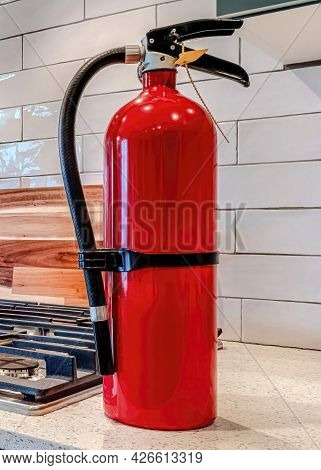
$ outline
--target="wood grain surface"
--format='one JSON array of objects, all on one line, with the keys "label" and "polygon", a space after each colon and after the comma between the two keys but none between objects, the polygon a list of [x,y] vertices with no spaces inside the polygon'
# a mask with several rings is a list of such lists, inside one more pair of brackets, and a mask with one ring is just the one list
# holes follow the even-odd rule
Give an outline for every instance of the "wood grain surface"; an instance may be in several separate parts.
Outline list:
[{"label": "wood grain surface", "polygon": [[59,268],[73,269],[77,268],[78,247],[76,241],[44,240],[0,240],[0,272],[6,268],[23,267]]},{"label": "wood grain surface", "polygon": [[[63,188],[28,188],[28,189],[0,191],[0,297],[5,299],[24,300],[71,305],[87,306],[87,300],[82,271],[78,270],[77,266],[78,248],[68,206]],[[88,186],[84,188],[98,246],[102,246],[103,232],[103,195],[102,186]]]},{"label": "wood grain surface", "polygon": [[67,298],[86,299],[86,292],[83,274],[81,270],[75,269],[61,269],[47,268],[25,267],[15,267],[13,270],[12,293],[15,294],[32,295],[36,295]]},{"label": "wood grain surface", "polygon": [[[60,187],[56,187],[52,188],[30,188],[10,190],[0,190],[0,213],[2,213],[9,209],[14,211],[25,210],[33,207],[37,208],[46,207],[62,207],[67,213],[69,209],[67,203],[64,189]],[[95,185],[91,186],[85,186],[84,191],[86,199],[89,204],[96,203],[101,203],[103,199],[103,191],[101,185]]]},{"label": "wood grain surface", "polygon": [[[75,240],[75,234],[70,215],[70,213],[54,212],[47,212],[40,210],[39,212],[21,213],[10,213],[0,214],[0,240]],[[95,235],[97,240],[102,240],[102,228],[101,211],[95,210],[90,213]]]}]

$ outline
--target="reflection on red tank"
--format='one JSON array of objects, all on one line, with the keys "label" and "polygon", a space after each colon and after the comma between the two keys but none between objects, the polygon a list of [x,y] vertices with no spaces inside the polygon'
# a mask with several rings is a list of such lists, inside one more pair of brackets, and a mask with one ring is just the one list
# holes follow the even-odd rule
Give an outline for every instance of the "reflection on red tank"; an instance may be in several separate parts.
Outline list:
[{"label": "reflection on red tank", "polygon": [[[215,231],[216,165],[216,133],[212,123],[204,109],[178,92],[175,87],[176,72],[163,70],[143,74],[143,90],[138,97],[119,110],[112,119],[106,135],[106,153],[104,182],[106,211],[105,230],[105,246],[130,249],[147,253],[179,253],[216,251]],[[216,409],[215,284],[215,266],[199,266],[195,267],[142,269],[127,273],[107,274],[106,291],[111,299],[112,311],[111,326],[115,351],[116,373],[111,377],[104,377],[104,402],[106,415],[127,424],[156,429],[190,429],[207,425],[214,421]]]}]

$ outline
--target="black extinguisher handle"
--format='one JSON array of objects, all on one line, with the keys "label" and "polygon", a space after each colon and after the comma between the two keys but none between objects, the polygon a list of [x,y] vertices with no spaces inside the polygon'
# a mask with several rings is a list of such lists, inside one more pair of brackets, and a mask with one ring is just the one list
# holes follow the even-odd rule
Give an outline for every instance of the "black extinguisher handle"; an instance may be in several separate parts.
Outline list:
[{"label": "black extinguisher handle", "polygon": [[[209,37],[229,36],[233,35],[236,29],[240,29],[243,24],[243,20],[217,19],[201,19],[167,26],[150,30],[146,36],[145,45],[147,52],[155,52],[162,53],[177,59],[182,52],[182,45],[183,41],[200,38]],[[196,70],[236,81],[246,87],[250,85],[249,77],[246,71],[240,65],[206,54],[205,54],[194,62],[189,63],[189,67]],[[184,45],[184,52],[193,51]]]},{"label": "black extinguisher handle", "polygon": [[204,37],[232,35],[236,29],[242,28],[243,20],[217,19],[200,19],[171,25],[150,30],[147,34],[147,38],[153,42],[148,42],[157,46],[169,42],[174,41],[178,43],[187,40],[200,38]]},{"label": "black extinguisher handle", "polygon": [[[208,73],[216,76],[233,80],[241,84],[246,87],[250,87],[250,81],[248,73],[239,65],[225,60],[220,58],[215,57],[208,54],[203,54],[200,58],[193,62],[189,63],[189,68],[206,73]],[[185,51],[189,51],[193,49],[190,49],[185,47]]]}]

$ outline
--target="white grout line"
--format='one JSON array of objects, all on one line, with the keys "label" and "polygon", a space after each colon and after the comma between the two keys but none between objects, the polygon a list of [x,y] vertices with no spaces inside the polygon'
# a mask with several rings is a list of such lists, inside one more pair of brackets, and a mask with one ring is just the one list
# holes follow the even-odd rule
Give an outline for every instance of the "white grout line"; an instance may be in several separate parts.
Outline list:
[{"label": "white grout line", "polygon": [[222,295],[218,295],[217,298],[230,299],[235,299],[240,300],[238,299],[245,300],[251,300],[269,302],[276,302],[274,303],[283,302],[296,304],[309,305],[320,305],[321,307],[321,302],[316,302],[310,301],[312,302],[295,300],[281,299],[276,299],[262,298],[256,297],[258,298],[250,297],[246,297],[234,296],[228,295],[230,296]]},{"label": "white grout line", "polygon": [[24,68],[24,39],[22,34],[21,36],[21,55],[22,53],[21,62],[21,72]]},{"label": "white grout line", "polygon": [[277,253],[273,252],[255,252],[247,251],[249,252],[241,251],[243,252],[238,251],[234,253],[226,252],[227,253],[221,252],[219,252],[223,255],[231,255],[246,256],[250,256],[254,257],[261,256],[283,257],[298,257],[303,258],[301,257],[310,258],[319,258],[321,257],[321,253],[319,254],[312,254],[304,253],[306,254],[291,253],[287,253],[281,252]]},{"label": "white grout line", "polygon": [[318,158],[314,159],[308,159],[296,160],[276,161],[257,162],[245,163],[241,163],[226,165],[219,165],[221,166],[225,166],[237,168],[242,167],[250,167],[254,166],[271,165],[277,165],[298,164],[311,163],[316,162],[320,162],[321,158]]},{"label": "white grout line", "polygon": [[237,238],[238,234],[237,223],[237,212],[235,209],[234,214],[234,254],[238,253],[237,252]]},{"label": "white grout line", "polygon": [[[90,17],[86,17],[80,20],[68,23],[62,23],[57,25],[44,28],[36,29],[31,31],[27,31],[23,32],[23,35],[30,35],[46,31],[65,27],[67,26],[79,24],[97,19],[125,14],[129,12],[137,11],[139,10],[143,10],[165,4],[174,3],[178,2],[183,0],[171,0],[165,1],[160,4],[154,4],[133,8],[120,11],[117,12]],[[21,31],[20,33],[9,36],[4,37],[0,39],[0,41],[13,38],[21,35]],[[0,5],[0,9],[5,7],[10,4],[4,4]],[[22,0],[15,0],[18,1],[24,1]]]},{"label": "white grout line", "polygon": [[240,312],[241,316],[240,333],[240,342],[243,342],[243,298],[239,299],[241,300]]},{"label": "white grout line", "polygon": [[288,206],[286,207],[247,207],[243,208],[237,207],[225,207],[219,208],[216,210],[221,211],[231,211],[235,210],[240,211],[271,211],[271,210],[275,211],[280,210],[284,211],[289,210],[289,211],[300,210],[312,210],[321,209],[321,206],[303,206],[299,207],[295,206]]}]

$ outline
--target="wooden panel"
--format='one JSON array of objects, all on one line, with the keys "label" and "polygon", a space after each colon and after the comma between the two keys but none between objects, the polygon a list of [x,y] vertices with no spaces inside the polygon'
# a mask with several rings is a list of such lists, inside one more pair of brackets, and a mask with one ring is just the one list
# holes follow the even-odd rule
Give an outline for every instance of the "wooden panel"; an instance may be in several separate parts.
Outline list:
[{"label": "wooden panel", "polygon": [[80,270],[64,269],[38,268],[32,268],[18,267],[13,270],[12,294],[35,295],[68,298],[81,299],[86,300],[86,291],[83,274]]},{"label": "wooden panel", "polygon": [[66,241],[26,240],[22,242],[19,240],[0,240],[0,272],[6,268],[21,267],[25,267],[60,268],[73,269],[77,268],[77,259],[78,247],[76,241]]},{"label": "wooden panel", "polygon": [[[71,305],[87,306],[87,300],[82,272],[77,269],[78,248],[68,206],[63,188],[32,188],[30,189],[0,191],[0,298],[16,300],[24,300]],[[102,246],[103,232],[103,192],[101,186],[89,186],[84,189],[94,228],[98,247]]]},{"label": "wooden panel", "polygon": [[[0,285],[0,299],[5,300],[13,300],[31,302],[29,301],[42,303],[53,304],[65,305],[65,299],[61,297],[54,297],[42,296],[32,295],[12,294],[12,288],[7,288]],[[83,306],[82,304],[78,303],[76,298],[74,302],[67,305],[79,305]],[[82,299],[80,302],[84,302]]]},{"label": "wooden panel", "polygon": [[66,297],[68,298],[63,299],[63,304],[69,306],[87,307],[88,309],[88,299],[72,298]]},{"label": "wooden panel", "polygon": [[[0,214],[8,211],[21,212],[34,209],[38,210],[42,207],[45,207],[46,209],[60,207],[67,212],[69,211],[66,199],[64,188],[56,187],[58,188],[38,188],[11,190],[4,190],[0,191]],[[102,186],[98,185],[93,186],[86,186],[84,189],[86,199],[89,204],[97,203],[101,204],[103,200],[103,193]]]},{"label": "wooden panel", "polygon": [[[6,240],[10,239],[17,240],[21,239],[28,240],[74,240],[75,236],[68,205],[65,196],[64,190],[60,188],[38,188],[32,189],[0,191],[0,240]],[[85,193],[95,234],[97,240],[103,240],[102,227],[103,216],[102,197],[102,186],[90,186],[85,188]]]},{"label": "wooden panel", "polygon": [[[42,211],[23,214],[15,213],[8,213],[2,214],[0,210],[0,240],[14,239],[15,240],[75,240],[75,234],[70,215],[70,213],[52,212],[42,212]],[[102,240],[102,226],[101,213],[98,209],[90,212],[92,223],[97,240]]]},{"label": "wooden panel", "polygon": [[[75,241],[35,240],[26,240],[22,242],[19,240],[0,240],[0,277],[1,275],[1,270],[5,268],[22,267],[58,268],[73,269],[78,268],[78,246]],[[96,246],[101,247],[102,242],[98,242]]]},{"label": "wooden panel", "polygon": [[13,272],[13,268],[11,268],[5,267],[7,268],[0,269],[0,286],[9,288],[12,286]]}]

